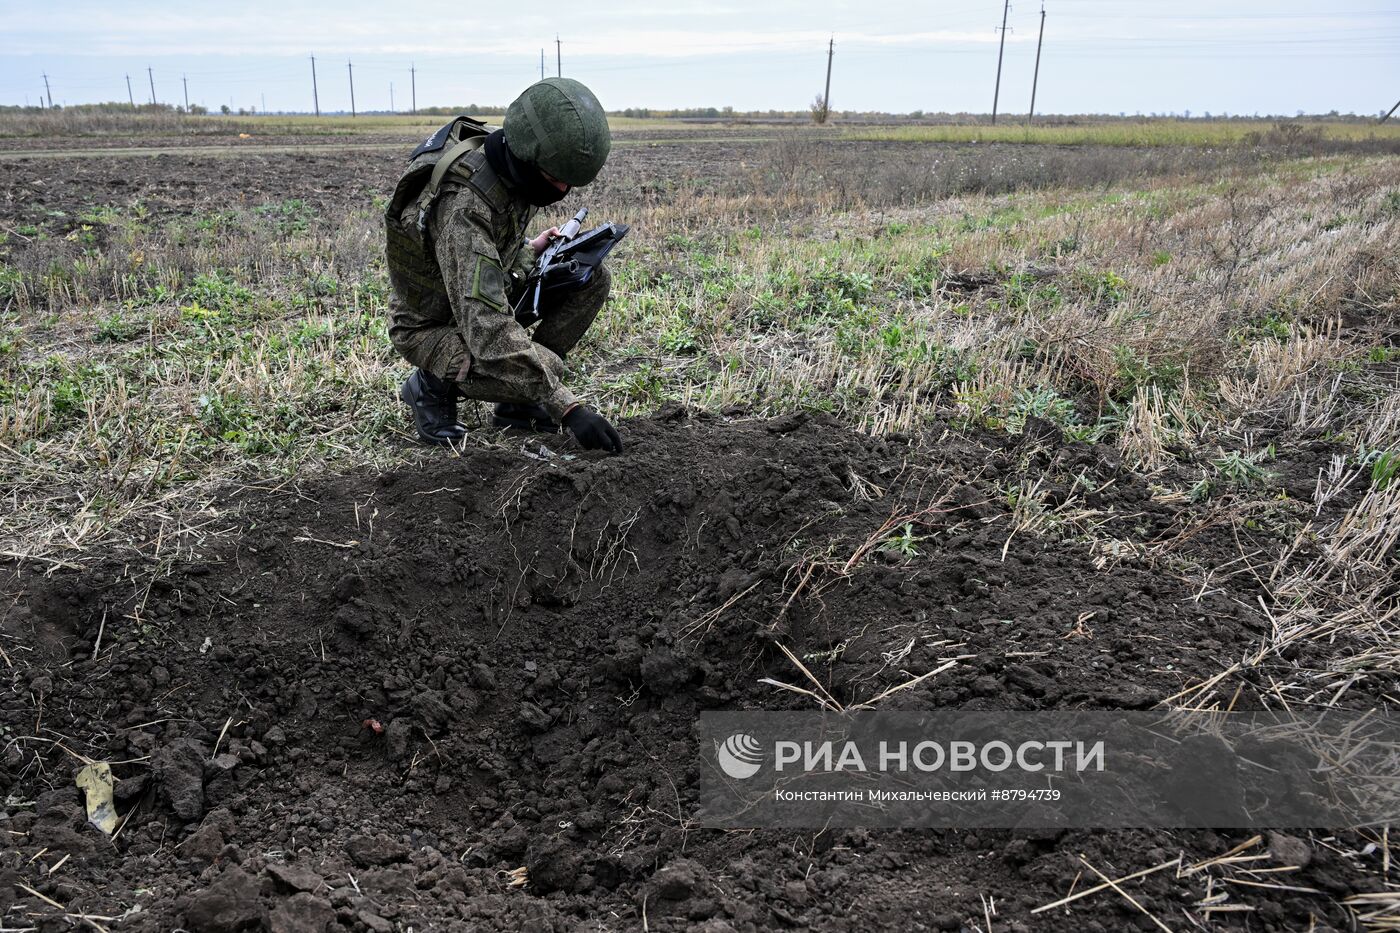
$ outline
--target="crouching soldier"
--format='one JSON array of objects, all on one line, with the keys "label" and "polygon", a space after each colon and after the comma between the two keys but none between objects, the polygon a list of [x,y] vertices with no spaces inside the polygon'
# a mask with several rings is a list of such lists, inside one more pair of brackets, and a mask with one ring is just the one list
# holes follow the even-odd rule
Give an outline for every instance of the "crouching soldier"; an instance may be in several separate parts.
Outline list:
[{"label": "crouching soldier", "polygon": [[529,87],[508,108],[502,129],[493,129],[467,117],[458,117],[413,151],[407,171],[399,180],[386,215],[388,268],[392,290],[390,336],[397,351],[417,368],[403,385],[399,396],[411,407],[418,434],[425,442],[443,444],[463,439],[467,428],[456,419],[458,398],[495,401],[495,425],[550,432],[566,427],[584,448],[622,452],[621,438],[607,420],[582,404],[563,383],[565,357],[582,337],[607,299],[610,276],[600,265],[585,285],[555,300],[531,335],[511,313],[537,256],[548,246],[556,228],[526,240],[526,232],[537,209],[558,202],[573,188],[589,184],[598,175],[610,150],[610,131],[602,106],[583,84],[568,78],[548,78]]}]

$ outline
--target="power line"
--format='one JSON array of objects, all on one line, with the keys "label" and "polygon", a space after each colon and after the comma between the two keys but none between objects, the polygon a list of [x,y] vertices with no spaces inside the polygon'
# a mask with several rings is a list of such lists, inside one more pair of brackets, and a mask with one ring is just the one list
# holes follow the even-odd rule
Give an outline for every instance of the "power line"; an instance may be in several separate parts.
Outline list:
[{"label": "power line", "polygon": [[[1060,68],[1067,55],[1088,60],[1125,59],[1131,56],[1159,61],[1180,60],[1198,68],[1196,63],[1215,61],[1224,66],[1228,62],[1279,56],[1313,59],[1344,54],[1353,59],[1374,59],[1393,51],[1392,43],[1400,40],[1400,29],[1356,30],[1346,28],[1357,24],[1345,22],[1303,36],[1273,35],[1245,35],[1239,40],[1218,36],[1188,36],[1178,34],[1164,23],[1152,31],[1149,24],[1141,35],[1124,35],[1136,31],[1127,20],[1107,28],[1118,35],[1065,35],[1067,16],[1057,5],[1061,33],[1057,33]],[[985,54],[985,44],[959,48],[956,41],[946,48],[940,39],[928,43],[906,36],[911,45],[895,42],[893,47],[872,48],[869,42],[843,40],[843,61],[849,69],[856,60],[867,62],[876,59],[898,62],[896,69],[906,68],[906,61],[933,51],[940,56],[979,56]],[[787,60],[810,59],[810,52],[764,55],[758,51],[751,55],[716,50],[718,54],[667,63],[668,69],[690,73],[715,67],[717,61],[738,61],[737,68],[752,74],[785,68]],[[44,105],[51,106],[69,101],[52,102],[51,85],[55,79],[73,95],[76,88],[81,88],[76,99],[108,99],[110,74],[93,78],[94,83],[83,84],[83,73],[72,73],[78,81],[69,80],[69,73],[61,69],[59,76],[43,75]],[[575,72],[624,73],[634,70],[653,69],[656,65],[616,56],[585,54],[574,61]],[[207,71],[197,63],[196,84],[217,98],[219,92],[212,77],[199,84],[202,75],[248,76],[247,81],[256,80],[265,87],[266,80],[284,80],[281,71],[275,63],[265,72],[238,68]],[[1028,118],[1032,123],[1038,107],[1038,70],[1043,58],[1043,38],[1048,11],[1043,8],[1039,29]],[[1005,2],[994,97],[994,115],[1000,121],[999,84],[1004,75],[1004,40],[1006,31],[1015,31],[1009,24],[1009,2]],[[402,63],[372,58],[369,63],[362,61],[362,70],[370,68],[372,84],[376,73],[390,78]],[[319,96],[317,64],[312,55],[314,110],[319,116]],[[828,82],[823,90],[829,108],[829,72],[834,69],[834,39],[829,41]],[[159,105],[158,93],[153,84],[153,67],[148,66],[149,99]],[[562,76],[562,36],[556,35],[557,72]],[[518,58],[515,65],[480,65],[483,71],[519,69]],[[190,106],[187,83],[188,74],[182,75],[182,95],[186,108]],[[294,83],[296,66],[293,56],[285,67],[289,72],[285,78]],[[410,69],[414,95],[413,109],[416,114],[416,67],[415,63]],[[129,75],[125,73],[129,94],[129,103],[134,109],[134,88]],[[541,75],[547,74],[546,49],[541,47]],[[1387,118],[1399,120],[1400,108],[1393,108]],[[16,97],[22,89],[22,81],[11,88]],[[238,87],[238,78],[225,77],[232,87]],[[353,85],[353,66],[348,62],[348,74]],[[357,101],[352,101],[353,110],[357,116]],[[1371,116],[1377,116],[1379,109],[1372,109]],[[1144,19],[1163,18],[1144,15]],[[396,106],[396,87],[392,103]],[[1400,20],[1391,20],[1399,27]],[[1013,60],[1013,81],[1016,64]]]},{"label": "power line", "polygon": [[821,113],[822,119],[823,124],[830,115],[830,85],[832,69],[832,63],[834,51],[834,35],[829,39],[828,58],[825,86],[822,102]]},{"label": "power line", "polygon": [[313,102],[315,115],[319,117],[320,113],[319,108],[319,99],[316,74],[315,59],[314,55],[310,57],[313,80]]},{"label": "power line", "polygon": [[1041,16],[1034,71],[1032,93],[1027,123],[1033,122],[1036,96],[1038,84],[1038,74],[1042,48],[1046,13],[1042,2]]},{"label": "power line", "polygon": [[1000,31],[1000,41],[996,81],[994,93],[994,102],[991,117],[991,123],[995,125],[997,116],[999,97],[999,91],[1004,53],[1004,44],[1006,32],[1007,17],[1009,10],[1009,0],[1004,0],[1003,22]]}]

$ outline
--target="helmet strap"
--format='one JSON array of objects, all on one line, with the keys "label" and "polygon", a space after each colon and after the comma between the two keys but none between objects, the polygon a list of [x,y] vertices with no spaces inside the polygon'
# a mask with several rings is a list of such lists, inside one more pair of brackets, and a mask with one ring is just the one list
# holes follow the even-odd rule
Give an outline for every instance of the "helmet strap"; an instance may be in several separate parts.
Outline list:
[{"label": "helmet strap", "polygon": [[545,179],[537,167],[515,157],[509,148],[502,130],[498,130],[487,136],[484,147],[485,157],[501,178],[526,202],[536,207],[543,207],[554,204],[567,195],[568,191],[562,191]]}]

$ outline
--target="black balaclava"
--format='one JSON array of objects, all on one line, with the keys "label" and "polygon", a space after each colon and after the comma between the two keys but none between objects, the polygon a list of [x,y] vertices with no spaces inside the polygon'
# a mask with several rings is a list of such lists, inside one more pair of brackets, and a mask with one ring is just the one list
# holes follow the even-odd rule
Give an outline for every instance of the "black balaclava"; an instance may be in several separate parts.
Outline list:
[{"label": "black balaclava", "polygon": [[544,207],[560,201],[569,192],[560,190],[543,177],[538,168],[516,158],[511,152],[505,140],[503,129],[487,135],[484,146],[485,157],[495,171],[528,203],[536,207]]}]

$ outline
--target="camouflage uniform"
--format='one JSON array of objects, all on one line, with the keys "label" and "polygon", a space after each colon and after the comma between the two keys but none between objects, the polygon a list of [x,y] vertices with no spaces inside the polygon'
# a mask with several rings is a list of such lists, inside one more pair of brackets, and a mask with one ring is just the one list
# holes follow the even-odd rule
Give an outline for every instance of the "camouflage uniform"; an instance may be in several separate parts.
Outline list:
[{"label": "camouflage uniform", "polygon": [[[477,149],[458,160],[445,176],[426,225],[431,263],[435,260],[438,276],[420,276],[391,262],[390,339],[403,358],[436,377],[454,382],[465,397],[499,402],[540,403],[556,421],[578,400],[563,383],[563,357],[576,345],[596,317],[608,295],[611,277],[602,266],[588,285],[551,306],[532,336],[514,320],[511,309],[536,258],[524,235],[537,209],[515,198],[509,185],[487,166],[483,150]],[[417,205],[409,202],[401,218],[405,225],[416,223]],[[474,187],[469,183],[475,174],[495,182]]]}]

